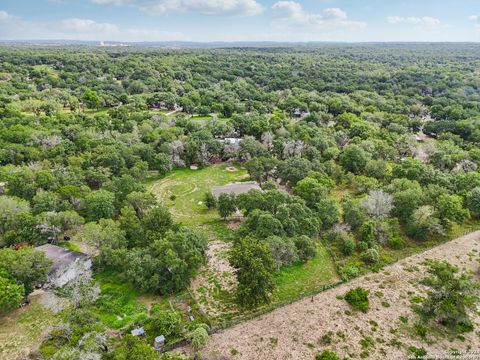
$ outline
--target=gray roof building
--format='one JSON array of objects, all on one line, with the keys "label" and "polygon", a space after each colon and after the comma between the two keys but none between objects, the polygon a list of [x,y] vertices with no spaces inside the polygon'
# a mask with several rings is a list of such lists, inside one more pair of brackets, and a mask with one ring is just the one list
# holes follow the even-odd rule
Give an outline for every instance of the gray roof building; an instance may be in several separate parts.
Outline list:
[{"label": "gray roof building", "polygon": [[72,280],[83,274],[90,276],[90,270],[92,265],[90,257],[86,254],[70,250],[51,244],[45,244],[35,248],[35,249],[44,253],[46,257],[52,261],[52,267],[48,277],[48,282],[43,286],[50,287],[48,286],[60,287],[65,285]]},{"label": "gray roof building", "polygon": [[247,192],[253,189],[260,190],[262,190],[261,189],[257,182],[241,182],[243,183],[238,183],[228,184],[224,186],[214,186],[212,189],[212,194],[217,198],[223,193],[233,193],[236,195]]}]

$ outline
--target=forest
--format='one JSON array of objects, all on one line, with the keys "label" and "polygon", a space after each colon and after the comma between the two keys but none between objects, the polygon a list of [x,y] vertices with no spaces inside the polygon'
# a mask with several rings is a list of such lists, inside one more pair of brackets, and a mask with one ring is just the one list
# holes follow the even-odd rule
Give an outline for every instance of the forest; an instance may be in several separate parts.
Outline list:
[{"label": "forest", "polygon": [[[348,44],[292,47],[191,49],[145,48],[97,48],[93,46],[36,47],[25,45],[0,46],[0,320],[20,310],[36,309],[35,295],[51,271],[52,262],[34,248],[47,243],[88,254],[93,259],[93,277],[83,277],[53,291],[56,299],[46,316],[52,319],[46,336],[43,330],[31,337],[39,342],[32,353],[40,359],[182,359],[187,355],[153,350],[155,337],[165,335],[165,351],[188,345],[198,359],[211,333],[363,275],[378,272],[387,265],[480,228],[480,46],[476,44]],[[413,307],[425,329],[443,327],[458,335],[475,330],[468,310],[478,301],[478,291],[462,297],[459,289],[477,289],[479,284],[448,263],[432,263],[424,283],[433,289]],[[212,186],[254,181],[260,187],[244,193],[212,194]],[[344,299],[359,311],[368,311],[365,289],[350,291]],[[324,350],[316,359],[339,359],[335,353]],[[232,273],[218,274],[212,256]],[[451,284],[451,298],[437,299]],[[444,301],[443,313],[434,308],[437,301]],[[132,336],[134,329],[144,329],[145,336]],[[453,316],[447,308],[448,303],[457,311]]]}]

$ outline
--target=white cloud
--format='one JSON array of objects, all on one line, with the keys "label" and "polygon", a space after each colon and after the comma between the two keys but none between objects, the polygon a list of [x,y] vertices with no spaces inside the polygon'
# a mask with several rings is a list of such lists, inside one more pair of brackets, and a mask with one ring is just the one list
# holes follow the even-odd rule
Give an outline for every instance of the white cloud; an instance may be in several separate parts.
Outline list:
[{"label": "white cloud", "polygon": [[428,16],[420,17],[408,17],[392,16],[388,16],[387,21],[392,24],[397,24],[404,23],[413,25],[426,26],[433,27],[441,24],[441,21],[439,19]]},{"label": "white cloud", "polygon": [[100,23],[93,20],[87,19],[71,18],[73,19],[66,19],[62,21],[62,26],[67,30],[71,30],[79,32],[108,32],[106,33],[112,32],[119,31],[116,25],[108,23]]},{"label": "white cloud", "polygon": [[325,18],[332,18],[343,19],[347,19],[347,15],[346,12],[338,8],[328,8],[323,11],[323,13]]},{"label": "white cloud", "polygon": [[8,13],[4,11],[0,11],[0,21],[7,20],[9,18],[9,14]]},{"label": "white cloud", "polygon": [[476,15],[472,15],[468,17],[468,20],[474,22],[478,22],[480,20],[480,16]]},{"label": "white cloud", "polygon": [[338,8],[328,8],[317,14],[315,13],[312,14],[305,11],[300,3],[290,0],[281,0],[272,5],[273,16],[277,21],[277,25],[280,25],[292,27],[301,26],[301,30],[306,30],[310,29],[334,31],[340,29],[356,29],[365,27],[366,23],[358,21],[354,21],[348,20],[346,12]]},{"label": "white cloud", "polygon": [[7,11],[0,10],[0,22],[3,22],[15,20],[19,19],[19,17],[13,15],[6,12]]},{"label": "white cloud", "polygon": [[114,5],[118,6],[127,5],[131,3],[131,1],[127,0],[92,0],[92,2],[97,4],[104,5]]},{"label": "white cloud", "polygon": [[0,11],[0,39],[17,40],[24,40],[47,39],[85,40],[98,41],[102,40],[125,41],[168,41],[191,40],[181,32],[176,32],[164,31],[156,29],[130,28],[121,28],[114,24],[103,22],[99,22],[89,19],[72,18],[59,21],[47,22],[41,22],[29,21]]},{"label": "white cloud", "polygon": [[104,5],[126,6],[128,5],[137,7],[142,11],[148,14],[162,14],[172,12],[194,12],[206,15],[225,15],[230,16],[234,15],[245,16],[251,16],[259,14],[264,10],[263,6],[255,0],[92,0],[93,3]]}]

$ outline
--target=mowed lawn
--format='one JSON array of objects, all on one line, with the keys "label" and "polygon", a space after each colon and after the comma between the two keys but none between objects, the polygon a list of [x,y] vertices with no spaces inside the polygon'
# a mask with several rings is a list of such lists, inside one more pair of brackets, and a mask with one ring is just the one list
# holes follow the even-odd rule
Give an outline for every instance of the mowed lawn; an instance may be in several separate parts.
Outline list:
[{"label": "mowed lawn", "polygon": [[274,281],[276,285],[272,298],[272,303],[277,306],[287,302],[303,298],[303,297],[315,294],[323,290],[324,286],[333,284],[341,279],[337,274],[334,263],[328,252],[322,244],[318,241],[317,248],[317,253],[314,258],[304,263],[300,263],[286,268],[283,268],[278,272],[274,274]]},{"label": "mowed lawn", "polygon": [[[227,241],[233,237],[234,232],[227,227],[227,223],[219,216],[217,210],[208,210],[203,203],[205,193],[215,186],[248,180],[248,173],[241,168],[239,164],[218,164],[196,170],[184,169],[177,169],[160,179],[151,178],[147,180],[146,184],[159,200],[169,208],[175,220],[204,233],[211,240],[220,240]],[[299,263],[290,267],[284,268],[274,274],[274,280],[276,287],[273,293],[272,302],[253,311],[253,313],[263,312],[310,295],[315,294],[323,290],[324,286],[336,283],[339,279],[334,263],[325,247],[318,241],[317,246],[317,256],[304,263]],[[213,323],[227,322],[244,318],[252,315],[252,311],[238,308],[233,302],[233,296],[222,296],[219,303],[212,302],[205,308],[213,308],[208,312]],[[214,284],[220,283],[218,277],[222,270],[211,268],[208,277],[205,281]],[[207,302],[218,295],[206,293],[196,299],[201,302]],[[229,166],[234,166],[237,170],[232,172],[225,169]],[[214,290],[218,290],[216,286],[212,286]],[[204,289],[210,289],[206,285]]]},{"label": "mowed lawn", "polygon": [[[216,210],[208,210],[203,203],[205,193],[211,190],[213,186],[224,185],[230,183],[243,181],[249,179],[246,170],[240,168],[239,164],[217,164],[196,170],[186,169],[175,169],[163,178],[153,183],[147,179],[147,184],[150,183],[150,189],[157,198],[159,200],[171,210],[174,219],[185,225],[202,225],[210,223],[215,223],[220,218]],[[237,170],[232,172],[225,169],[230,166],[234,166]]]}]

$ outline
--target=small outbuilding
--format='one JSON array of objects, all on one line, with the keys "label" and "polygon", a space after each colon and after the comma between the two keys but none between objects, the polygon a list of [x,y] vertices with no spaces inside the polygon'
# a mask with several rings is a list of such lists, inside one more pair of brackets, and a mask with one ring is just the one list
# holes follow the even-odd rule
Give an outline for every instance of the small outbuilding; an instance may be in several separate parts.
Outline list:
[{"label": "small outbuilding", "polygon": [[157,336],[154,340],[154,349],[157,351],[159,351],[164,347],[165,343],[165,336],[161,335],[159,336]]},{"label": "small outbuilding", "polygon": [[61,287],[81,276],[91,276],[91,272],[92,262],[89,256],[83,253],[70,250],[51,244],[45,244],[35,248],[36,250],[44,253],[46,257],[52,261],[52,265],[51,272],[49,273],[47,282],[42,287]]},{"label": "small outbuilding", "polygon": [[131,331],[131,335],[133,336],[140,337],[138,336],[143,336],[145,335],[145,331],[143,327],[139,327],[141,328],[136,328]]},{"label": "small outbuilding", "polygon": [[228,184],[224,186],[214,186],[212,189],[212,193],[215,198],[217,198],[223,193],[229,193],[227,194],[233,193],[236,195],[247,192],[253,189],[260,190],[261,190],[261,188],[257,182],[244,182],[240,183],[236,183]]}]

